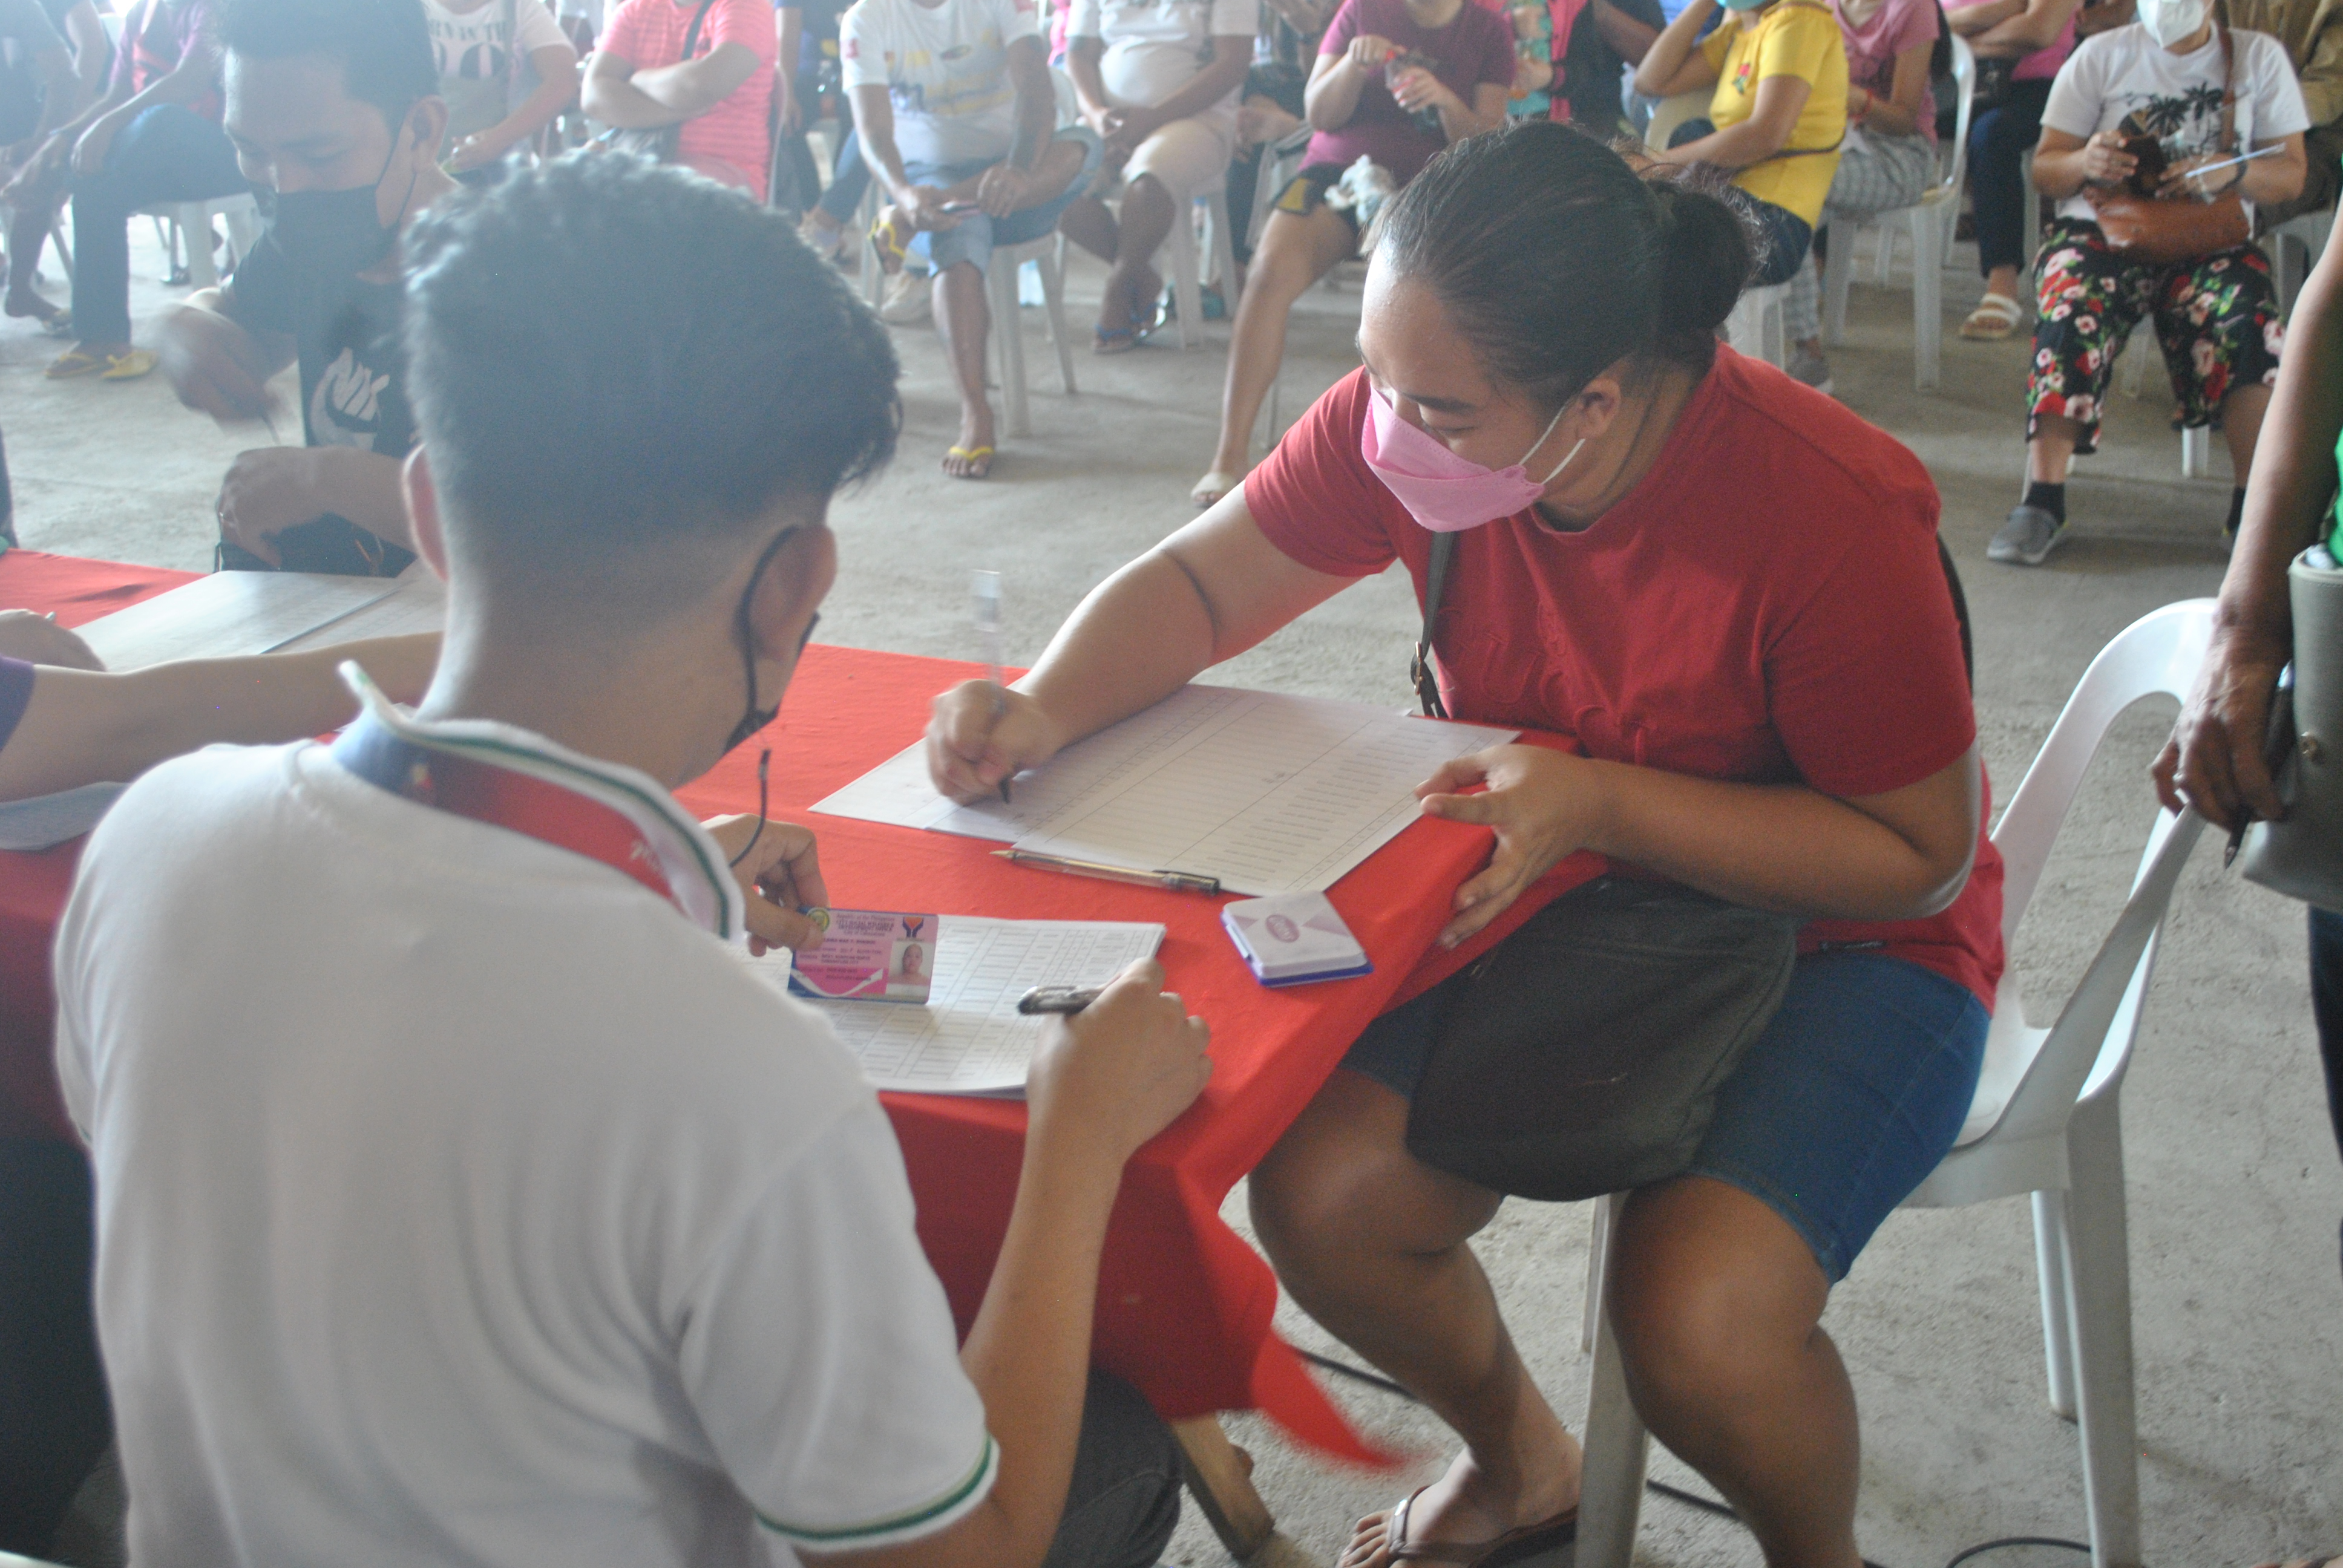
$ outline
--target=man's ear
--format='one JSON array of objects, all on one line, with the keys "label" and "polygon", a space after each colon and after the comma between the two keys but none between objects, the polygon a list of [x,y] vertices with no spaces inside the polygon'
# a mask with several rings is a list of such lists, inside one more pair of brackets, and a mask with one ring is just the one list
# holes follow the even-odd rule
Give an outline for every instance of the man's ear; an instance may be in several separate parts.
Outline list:
[{"label": "man's ear", "polygon": [[436,493],[436,484],[425,447],[418,444],[401,466],[401,487],[416,550],[432,574],[444,582],[448,578],[447,553]]}]

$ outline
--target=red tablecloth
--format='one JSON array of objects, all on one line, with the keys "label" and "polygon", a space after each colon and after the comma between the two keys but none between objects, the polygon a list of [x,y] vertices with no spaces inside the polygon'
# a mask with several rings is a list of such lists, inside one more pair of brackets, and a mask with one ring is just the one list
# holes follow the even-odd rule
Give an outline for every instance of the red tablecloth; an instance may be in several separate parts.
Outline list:
[{"label": "red tablecloth", "polygon": [[[1219,1219],[1220,1205],[1324,1081],[1361,1029],[1401,991],[1444,921],[1446,900],[1426,891],[1453,888],[1486,858],[1485,830],[1422,820],[1339,883],[1330,895],[1375,962],[1371,976],[1278,991],[1257,985],[1218,926],[1219,900],[1009,866],[987,842],[816,815],[825,875],[835,904],[1012,917],[1161,921],[1168,932],[1161,955],[1172,985],[1212,1027],[1215,1071],[1202,1101],[1134,1159],[1117,1204],[1101,1274],[1095,1356],[1139,1386],[1168,1419],[1257,1406],[1302,1440],[1334,1456],[1376,1462],[1271,1326],[1277,1288],[1266,1262]],[[821,646],[809,649],[777,724],[680,794],[701,815],[756,809],[755,756],[770,744],[772,812],[794,816],[919,737],[931,696],[977,667]],[[1021,1104],[987,1099],[885,1095],[917,1195],[920,1239],[966,1329],[992,1269],[1018,1181],[1026,1111]],[[38,855],[0,855],[0,935],[10,953],[0,983],[0,1081],[19,1118],[68,1136],[54,1085],[47,951],[78,846]],[[0,558],[0,606],[55,609],[69,626],[185,580],[186,575],[13,551]],[[1572,866],[1547,879],[1545,897],[1591,872]],[[1544,897],[1520,904],[1500,929],[1513,927]]]}]

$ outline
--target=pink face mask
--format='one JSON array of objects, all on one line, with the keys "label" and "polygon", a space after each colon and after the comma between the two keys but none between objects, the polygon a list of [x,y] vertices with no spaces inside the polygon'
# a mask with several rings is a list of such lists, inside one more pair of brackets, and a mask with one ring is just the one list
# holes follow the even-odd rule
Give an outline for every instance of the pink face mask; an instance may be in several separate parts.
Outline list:
[{"label": "pink face mask", "polygon": [[1398,416],[1394,405],[1380,393],[1373,393],[1361,434],[1361,452],[1368,466],[1421,526],[1434,532],[1459,532],[1516,514],[1534,503],[1584,445],[1583,437],[1543,481],[1531,478],[1524,466],[1528,456],[1546,442],[1565,409],[1559,410],[1520,463],[1494,471],[1455,454],[1438,439]]}]

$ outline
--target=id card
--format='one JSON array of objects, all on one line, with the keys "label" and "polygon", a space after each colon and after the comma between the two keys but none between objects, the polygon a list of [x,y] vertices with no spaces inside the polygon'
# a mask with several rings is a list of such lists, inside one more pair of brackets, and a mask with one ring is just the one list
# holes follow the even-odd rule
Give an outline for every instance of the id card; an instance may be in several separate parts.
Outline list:
[{"label": "id card", "polygon": [[933,914],[832,909],[827,935],[818,950],[794,956],[789,987],[798,995],[824,999],[926,1003],[930,996],[940,918]]}]

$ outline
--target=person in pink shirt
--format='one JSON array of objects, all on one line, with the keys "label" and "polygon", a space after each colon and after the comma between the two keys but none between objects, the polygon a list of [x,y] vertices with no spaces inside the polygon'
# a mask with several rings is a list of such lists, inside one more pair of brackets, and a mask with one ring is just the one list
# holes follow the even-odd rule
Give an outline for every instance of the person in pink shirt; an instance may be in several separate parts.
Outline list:
[{"label": "person in pink shirt", "polygon": [[2006,70],[2006,90],[1981,101],[1970,125],[1967,166],[1985,289],[1980,303],[1959,328],[1963,337],[1996,340],[2008,337],[2025,317],[2018,293],[2018,273],[2026,261],[2024,174],[2021,164],[2040,135],[2040,119],[2054,76],[2075,46],[2077,0],[1945,0],[1946,17],[1953,33],[1966,39],[1979,62],[1980,85]]},{"label": "person in pink shirt", "polygon": [[626,130],[680,126],[676,162],[762,199],[769,182],[770,109],[778,55],[777,30],[769,0],[627,0],[610,18],[587,66],[582,104],[589,116]]}]

